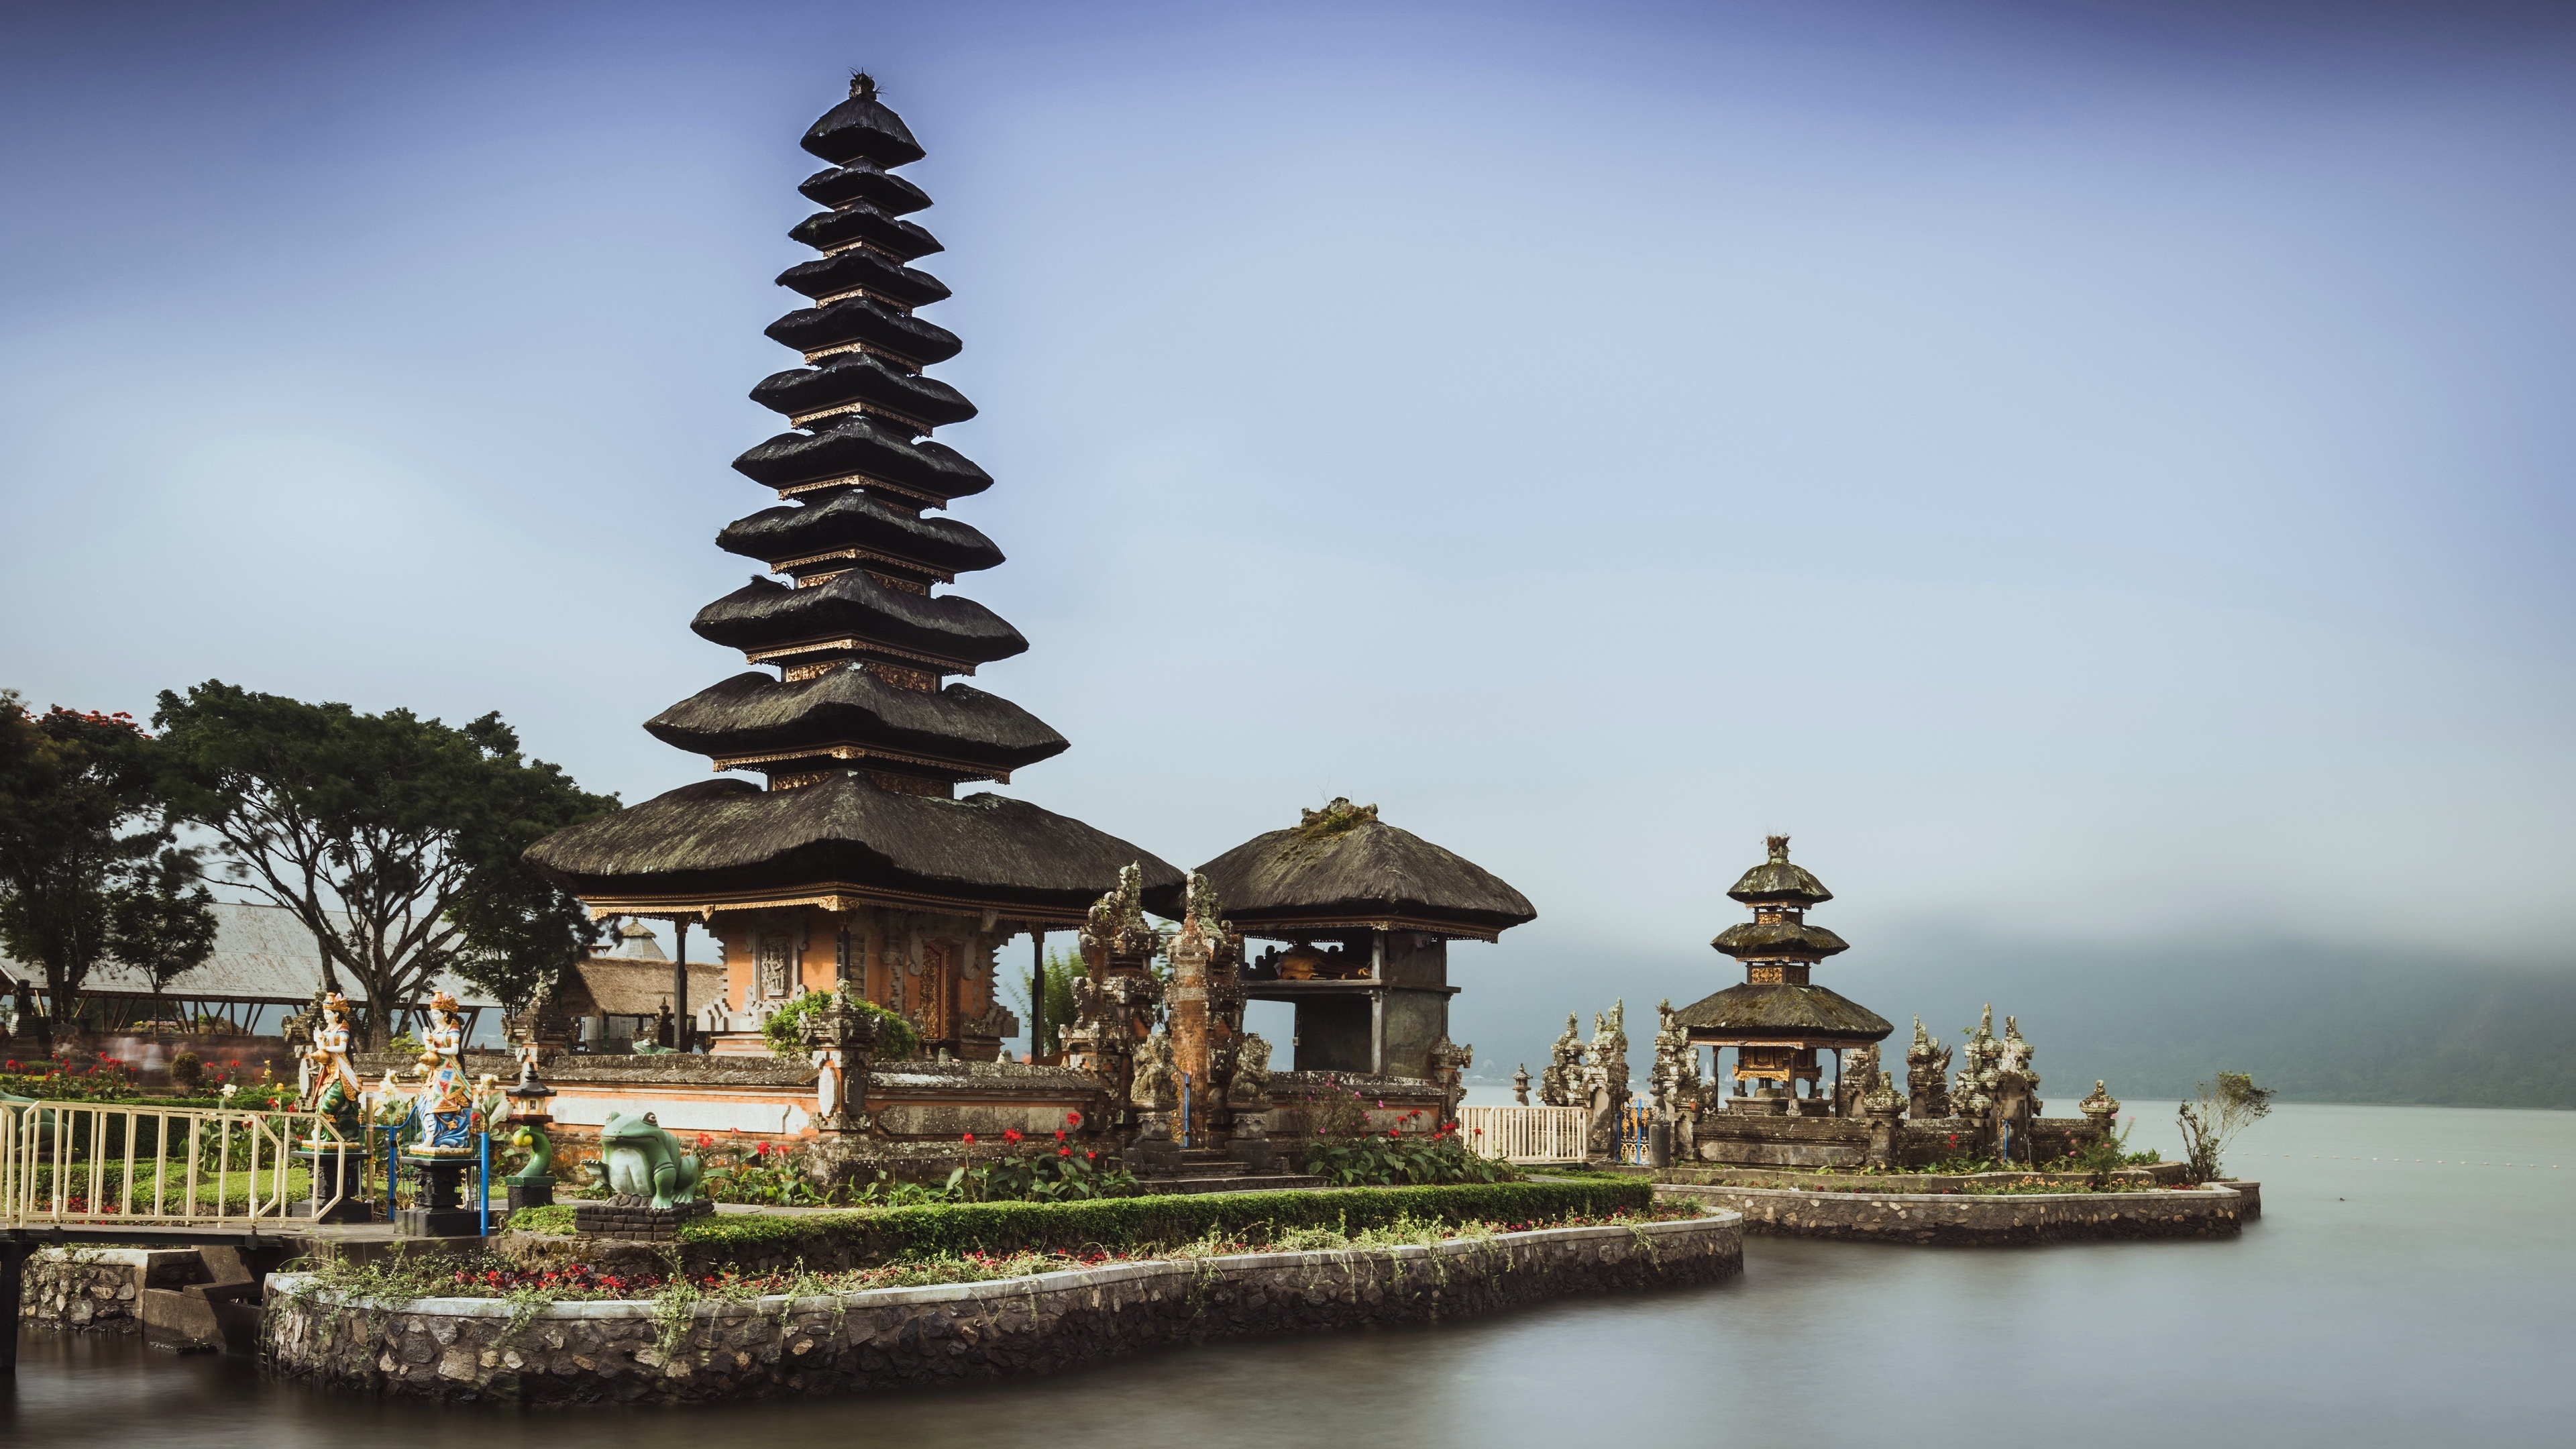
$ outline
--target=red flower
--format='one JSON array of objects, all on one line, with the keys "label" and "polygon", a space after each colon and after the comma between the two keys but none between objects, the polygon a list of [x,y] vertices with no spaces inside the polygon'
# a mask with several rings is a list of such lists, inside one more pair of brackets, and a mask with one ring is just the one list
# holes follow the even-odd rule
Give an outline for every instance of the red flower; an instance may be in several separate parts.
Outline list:
[{"label": "red flower", "polygon": [[1023,1140],[1023,1135],[1017,1128],[1008,1128],[1003,1135],[1005,1143],[1015,1144]]},{"label": "red flower", "polygon": [[1054,1139],[1061,1142],[1066,1140],[1068,1134],[1063,1130],[1059,1129],[1054,1132]]},{"label": "red flower", "polygon": [[967,1132],[962,1135],[962,1141],[967,1144],[972,1144],[977,1140],[972,1132]]},{"label": "red flower", "polygon": [[697,1135],[697,1146],[702,1150],[710,1150],[713,1145],[713,1137],[709,1134],[703,1132]]},{"label": "red flower", "polygon": [[1083,1116],[1077,1111],[1068,1111],[1065,1118],[1066,1123],[1073,1126],[1080,1126]]},{"label": "red flower", "polygon": [[1096,1150],[1088,1150],[1084,1153],[1087,1159],[1096,1160],[1099,1154]]},{"label": "red flower", "polygon": [[1059,1157],[1069,1157],[1072,1151],[1071,1147],[1059,1147]]},{"label": "red flower", "polygon": [[764,1140],[755,1143],[755,1155],[764,1158],[770,1153],[771,1144]]}]

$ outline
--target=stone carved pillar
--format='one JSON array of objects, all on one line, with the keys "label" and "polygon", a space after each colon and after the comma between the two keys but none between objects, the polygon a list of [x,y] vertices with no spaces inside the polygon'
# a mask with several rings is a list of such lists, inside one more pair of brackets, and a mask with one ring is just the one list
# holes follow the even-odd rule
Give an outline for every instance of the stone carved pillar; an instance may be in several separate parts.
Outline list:
[{"label": "stone carved pillar", "polygon": [[2096,1135],[2106,1137],[2113,1134],[2113,1126],[2122,1105],[2120,1101],[2108,1094],[2105,1081],[2098,1078],[2093,1092],[2079,1102],[2078,1109],[2087,1120]]},{"label": "stone carved pillar", "polygon": [[1208,967],[1216,952],[1192,913],[1167,951],[1172,974],[1166,997],[1168,1027],[1173,1071],[1188,1082],[1187,1120],[1181,1125],[1181,1135],[1193,1141],[1202,1140],[1212,1116],[1211,1088],[1221,1089],[1215,1080],[1208,995]]},{"label": "stone carved pillar", "polygon": [[1463,1076],[1473,1063],[1473,1046],[1454,1043],[1443,1033],[1426,1053],[1432,1076],[1441,1089],[1443,1106],[1440,1126],[1452,1126],[1457,1123],[1459,1107],[1464,1095]]},{"label": "stone carved pillar", "polygon": [[1877,1082],[1857,1096],[1854,1103],[1857,1113],[1867,1124],[1869,1133],[1866,1161],[1869,1166],[1888,1168],[1895,1166],[1896,1146],[1900,1121],[1907,1105],[1906,1099],[1897,1092],[1888,1073],[1882,1071],[1874,1074]]},{"label": "stone carved pillar", "polygon": [[874,1123],[864,1104],[879,1023],[852,1001],[846,979],[825,1008],[808,1012],[799,1023],[800,1036],[817,1069],[815,1125],[821,1132],[842,1134],[866,1132]]},{"label": "stone carved pillar", "polygon": [[1951,1116],[1951,1095],[1947,1075],[1952,1056],[1952,1050],[1927,1033],[1918,1015],[1914,1022],[1914,1038],[1906,1052],[1908,1104],[1909,1115],[1918,1122]]},{"label": "stone carved pillar", "polygon": [[1616,1160],[1619,1152],[1619,1112],[1632,1095],[1629,1082],[1628,1040],[1624,1031],[1624,1001],[1622,997],[1607,1014],[1596,1013],[1594,1034],[1586,1052],[1587,1064],[1583,1069],[1584,1105],[1589,1109],[1588,1154],[1599,1159]]}]

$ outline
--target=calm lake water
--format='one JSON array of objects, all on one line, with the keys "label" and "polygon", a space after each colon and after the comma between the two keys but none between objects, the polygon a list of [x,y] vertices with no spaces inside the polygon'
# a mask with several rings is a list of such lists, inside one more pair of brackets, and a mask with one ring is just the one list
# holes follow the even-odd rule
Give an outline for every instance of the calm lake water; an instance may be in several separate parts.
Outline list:
[{"label": "calm lake water", "polygon": [[[211,1449],[470,1443],[478,1449],[647,1449],[757,1440],[995,1446],[1040,1439],[1052,1446],[1590,1446],[1651,1435],[1668,1445],[1981,1446],[2055,1440],[2105,1447],[2193,1442],[2422,1446],[2487,1436],[2576,1441],[2576,1113],[2287,1105],[2245,1135],[2229,1166],[2264,1182],[2266,1217],[2235,1242],[1942,1250],[1749,1239],[1742,1279],[1710,1288],[1559,1304],[1498,1318],[1394,1331],[1248,1341],[1130,1358],[1076,1374],[974,1389],[710,1409],[540,1414],[392,1406],[264,1383],[241,1362],[153,1354],[132,1341],[25,1334],[17,1383],[0,1406],[0,1440],[33,1446],[137,1439]],[[2173,1151],[2170,1104],[2137,1104],[2136,1145]]]}]

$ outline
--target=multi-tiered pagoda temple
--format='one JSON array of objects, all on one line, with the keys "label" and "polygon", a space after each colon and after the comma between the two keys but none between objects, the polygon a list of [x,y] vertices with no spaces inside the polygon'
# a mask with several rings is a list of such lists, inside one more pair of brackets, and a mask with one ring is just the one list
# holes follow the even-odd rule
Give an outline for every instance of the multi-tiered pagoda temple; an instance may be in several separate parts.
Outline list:
[{"label": "multi-tiered pagoda temple", "polygon": [[1752,909],[1755,919],[1728,927],[1710,944],[1743,964],[1746,978],[1675,1013],[1691,1043],[1736,1051],[1733,1074],[1737,1096],[1772,1106],[1789,1100],[1803,1081],[1819,1111],[1825,1108],[1819,1051],[1857,1048],[1881,1041],[1894,1030],[1886,1019],[1810,979],[1815,964],[1849,948],[1838,934],[1805,921],[1806,911],[1833,897],[1816,875],[1790,861],[1786,835],[1767,838],[1767,859],[1746,871],[1726,894]]},{"label": "multi-tiered pagoda temple", "polygon": [[977,414],[960,392],[924,372],[960,352],[958,337],[914,314],[950,291],[911,263],[942,246],[912,219],[930,199],[895,171],[926,153],[863,74],[801,143],[830,165],[798,188],[822,207],[789,234],[822,254],[776,279],[811,300],[766,329],[807,364],[765,378],[750,394],[793,428],[745,452],[733,466],[779,501],[724,528],[717,546],[763,565],[748,585],[703,607],[691,628],[755,666],[672,706],[645,725],[659,740],[765,779],[766,788],[735,777],[688,786],[538,842],[527,858],[599,912],[707,922],[724,945],[729,998],[706,1019],[716,1033],[749,1031],[780,1003],[839,981],[912,1019],[928,1047],[989,1059],[1013,1025],[992,991],[995,946],[1016,933],[1072,927],[1133,861],[1150,889],[1178,890],[1180,872],[1124,841],[1017,799],[956,788],[1011,775],[1068,747],[1062,736],[1019,706],[957,680],[1029,647],[1017,630],[980,604],[941,589],[1003,557],[977,528],[937,514],[994,482],[980,467],[928,435]]}]

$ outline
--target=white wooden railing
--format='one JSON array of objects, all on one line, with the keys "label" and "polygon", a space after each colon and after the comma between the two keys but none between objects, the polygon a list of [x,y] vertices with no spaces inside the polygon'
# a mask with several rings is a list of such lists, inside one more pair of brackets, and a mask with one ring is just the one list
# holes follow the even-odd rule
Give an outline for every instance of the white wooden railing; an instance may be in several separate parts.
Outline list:
[{"label": "white wooden railing", "polygon": [[[76,1223],[182,1226],[220,1226],[323,1214],[341,1201],[340,1191],[316,1198],[323,1181],[353,1192],[365,1180],[366,1143],[345,1138],[328,1119],[315,1113],[47,1101],[0,1101],[0,1227],[31,1227]],[[297,1193],[289,1174],[300,1166],[308,1171],[304,1191]],[[315,1157],[317,1151],[335,1170],[314,1173]]]},{"label": "white wooden railing", "polygon": [[1527,1106],[1468,1106],[1460,1107],[1460,1131],[1472,1148],[1483,1156],[1521,1163],[1579,1163],[1586,1158],[1587,1112],[1577,1107]]}]

